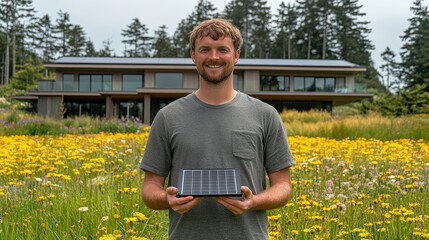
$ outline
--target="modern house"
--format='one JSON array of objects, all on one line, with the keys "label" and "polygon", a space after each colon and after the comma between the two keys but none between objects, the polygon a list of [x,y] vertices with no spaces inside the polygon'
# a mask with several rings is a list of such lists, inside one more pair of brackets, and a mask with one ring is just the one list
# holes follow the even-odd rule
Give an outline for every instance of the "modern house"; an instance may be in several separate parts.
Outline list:
[{"label": "modern house", "polygon": [[[38,89],[18,98],[24,100],[32,102],[40,115],[62,117],[85,115],[98,116],[106,118],[133,117],[139,118],[145,123],[150,124],[159,109],[176,99],[186,95],[197,89],[199,85],[198,75],[193,62],[190,58],[128,58],[106,57],[64,57],[49,63],[44,64],[46,68],[56,73],[56,79],[49,81],[40,81]],[[280,112],[285,109],[296,109],[300,110],[319,109],[331,110],[335,106],[372,98],[372,94],[366,93],[366,87],[359,85],[355,83],[355,75],[364,72],[367,68],[342,60],[299,60],[277,59],[240,59],[235,68],[234,75],[234,88],[270,104]]]}]

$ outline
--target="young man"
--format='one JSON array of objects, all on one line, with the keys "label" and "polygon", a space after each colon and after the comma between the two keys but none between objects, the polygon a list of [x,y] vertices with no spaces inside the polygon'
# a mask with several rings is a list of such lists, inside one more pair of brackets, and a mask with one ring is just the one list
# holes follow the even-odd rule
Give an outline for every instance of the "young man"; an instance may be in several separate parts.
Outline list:
[{"label": "young man", "polygon": [[[268,238],[266,210],[281,207],[290,199],[292,189],[289,168],[295,164],[288,145],[286,132],[279,115],[273,107],[243,93],[235,91],[233,87],[233,69],[239,58],[242,38],[238,29],[225,20],[213,19],[201,23],[190,33],[191,56],[199,75],[200,87],[195,92],[173,102],[159,111],[153,122],[144,155],[140,167],[145,173],[142,194],[143,200],[147,206],[153,209],[169,209],[169,239],[252,239],[259,240]],[[195,198],[191,196],[178,198],[177,191],[179,170],[191,168],[234,168],[239,169],[241,176],[243,198],[213,197]],[[266,173],[271,187],[266,188]],[[168,176],[168,188],[163,187]]]}]

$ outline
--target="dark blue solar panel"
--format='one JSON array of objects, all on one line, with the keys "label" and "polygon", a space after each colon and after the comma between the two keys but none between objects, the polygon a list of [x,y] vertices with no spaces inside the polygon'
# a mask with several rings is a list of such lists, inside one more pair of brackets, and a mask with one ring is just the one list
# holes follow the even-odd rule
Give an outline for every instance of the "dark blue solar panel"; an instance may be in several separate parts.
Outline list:
[{"label": "dark blue solar panel", "polygon": [[178,197],[187,196],[241,196],[241,183],[239,171],[236,169],[186,169],[180,171],[179,176],[178,189],[179,187]]}]

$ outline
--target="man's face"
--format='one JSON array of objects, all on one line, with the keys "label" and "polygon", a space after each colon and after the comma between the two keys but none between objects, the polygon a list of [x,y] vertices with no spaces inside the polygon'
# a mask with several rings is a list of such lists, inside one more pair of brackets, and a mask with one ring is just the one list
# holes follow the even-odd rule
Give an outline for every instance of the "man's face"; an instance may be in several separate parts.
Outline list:
[{"label": "man's face", "polygon": [[195,50],[191,52],[191,56],[193,61],[196,65],[197,70],[202,79],[208,82],[213,84],[217,84],[223,82],[229,78],[232,74],[234,66],[237,62],[239,58],[239,50],[235,51],[232,40],[230,37],[221,38],[217,40],[214,40],[210,37],[204,37],[201,39],[197,39],[195,43]]}]

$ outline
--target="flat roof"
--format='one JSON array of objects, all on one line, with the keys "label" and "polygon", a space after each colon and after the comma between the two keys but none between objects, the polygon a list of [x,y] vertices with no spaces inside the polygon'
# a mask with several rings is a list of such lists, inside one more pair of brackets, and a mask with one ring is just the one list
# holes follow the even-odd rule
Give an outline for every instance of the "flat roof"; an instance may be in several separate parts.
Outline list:
[{"label": "flat roof", "polygon": [[[149,65],[182,66],[194,66],[194,64],[190,58],[139,58],[117,57],[61,57],[61,58],[45,64],[46,67],[57,67],[71,65]],[[365,67],[343,60],[297,59],[258,59],[240,58],[236,66],[239,67],[298,67],[321,68],[342,68],[366,70]]]}]

